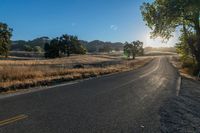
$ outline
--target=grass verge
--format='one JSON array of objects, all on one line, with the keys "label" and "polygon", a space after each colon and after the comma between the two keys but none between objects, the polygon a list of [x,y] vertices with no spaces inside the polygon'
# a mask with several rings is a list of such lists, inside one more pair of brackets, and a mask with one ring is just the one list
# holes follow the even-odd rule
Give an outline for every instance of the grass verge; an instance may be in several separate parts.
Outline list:
[{"label": "grass verge", "polygon": [[187,78],[195,80],[200,80],[196,77],[198,76],[194,76],[194,72],[195,68],[194,63],[193,64],[192,60],[187,60],[189,61],[182,62],[178,56],[172,56],[170,59],[170,61],[174,67],[176,67],[179,71],[180,75]]}]

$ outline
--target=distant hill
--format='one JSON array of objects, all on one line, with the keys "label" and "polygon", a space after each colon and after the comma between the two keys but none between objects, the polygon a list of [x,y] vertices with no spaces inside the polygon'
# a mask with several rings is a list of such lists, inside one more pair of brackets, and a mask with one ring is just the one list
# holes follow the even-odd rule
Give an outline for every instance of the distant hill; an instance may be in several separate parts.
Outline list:
[{"label": "distant hill", "polygon": [[[17,53],[18,56],[19,54],[20,53],[18,52],[23,51],[22,54],[23,56],[27,52],[34,52],[35,54],[34,48],[39,46],[40,47],[42,52],[44,51],[44,44],[51,41],[51,39],[47,37],[44,36],[44,37],[37,38],[29,41],[20,40],[14,41],[13,40],[11,49],[13,54]],[[90,42],[82,40],[79,40],[82,45],[84,45],[89,53],[109,52],[114,51],[123,51],[124,44],[120,42],[106,42],[98,40],[95,40]],[[176,53],[176,51],[175,47],[157,47],[159,48],[151,47],[145,47],[144,50],[145,55],[156,55],[167,54],[171,54]]]},{"label": "distant hill", "polygon": [[42,49],[44,48],[44,44],[47,42],[50,42],[50,39],[47,37],[41,37],[39,38],[38,38],[28,41],[21,40],[13,41],[12,42],[11,50],[14,51],[26,51],[25,48],[26,50],[27,46],[32,47],[32,48],[38,46],[42,48]]},{"label": "distant hill", "polygon": [[162,52],[169,52],[176,53],[176,48],[174,47],[145,47],[144,50],[145,53],[157,51]]},{"label": "distant hill", "polygon": [[96,40],[89,42],[81,40],[79,41],[87,48],[88,52],[104,52],[115,51],[119,51],[123,50],[123,48],[124,44],[120,42],[114,42],[116,43],[109,42],[105,42],[97,40]]},{"label": "distant hill", "polygon": [[[123,46],[124,44],[120,42],[114,42],[116,43],[108,42],[104,42],[99,40],[95,40],[90,42],[82,40],[80,40],[80,43],[84,45],[87,48],[88,52],[107,52],[115,50],[113,51],[119,51],[123,50]],[[42,48],[43,50],[45,42],[50,42],[51,40],[47,37],[39,37],[41,38],[37,38],[29,41],[20,40],[14,41],[13,40],[11,50],[14,51],[26,51],[27,47],[35,48],[33,47],[38,46]]]}]

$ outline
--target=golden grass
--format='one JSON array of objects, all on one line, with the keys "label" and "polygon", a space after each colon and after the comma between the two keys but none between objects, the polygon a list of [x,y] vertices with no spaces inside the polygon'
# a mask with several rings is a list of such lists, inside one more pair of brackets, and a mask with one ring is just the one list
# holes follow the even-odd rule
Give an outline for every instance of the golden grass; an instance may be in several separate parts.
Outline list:
[{"label": "golden grass", "polygon": [[[43,85],[47,85],[53,81],[67,81],[76,79],[80,79],[90,77],[106,74],[124,71],[134,69],[145,64],[151,60],[151,58],[148,58],[140,60],[135,60],[129,61],[125,60],[121,63],[116,65],[111,65],[104,67],[95,67],[76,69],[75,68],[71,69],[63,67],[51,67],[52,64],[70,64],[71,62],[86,63],[96,63],[102,61],[109,61],[113,60],[113,57],[103,56],[104,57],[96,56],[91,56],[89,57],[88,55],[83,57],[77,56],[72,57],[68,58],[55,59],[47,60],[39,60],[35,61],[31,60],[25,61],[26,60],[20,61],[0,61],[0,92],[2,87],[2,89],[15,89],[26,88],[32,86]],[[41,66],[41,64],[46,64],[45,66]]]},{"label": "golden grass", "polygon": [[32,59],[28,60],[0,60],[0,66],[13,65],[20,65],[24,66],[35,65],[66,65],[80,63],[86,64],[89,63],[96,63],[104,61],[109,61],[117,59],[118,59],[122,58],[118,56],[102,55],[73,55],[73,56],[61,58],[52,59],[36,60]]}]

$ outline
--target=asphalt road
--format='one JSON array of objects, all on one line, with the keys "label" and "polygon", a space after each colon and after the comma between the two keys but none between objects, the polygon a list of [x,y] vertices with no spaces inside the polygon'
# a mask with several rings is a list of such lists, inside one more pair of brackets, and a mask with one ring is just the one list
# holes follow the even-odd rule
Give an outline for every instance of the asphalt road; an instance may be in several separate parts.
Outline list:
[{"label": "asphalt road", "polygon": [[178,76],[177,72],[168,61],[166,57],[158,57],[146,66],[133,71],[120,73],[84,81],[74,84],[48,89],[26,94],[9,97],[0,99],[0,133],[144,133],[159,133],[162,126],[160,123],[160,108],[165,101],[176,95],[176,88]]}]

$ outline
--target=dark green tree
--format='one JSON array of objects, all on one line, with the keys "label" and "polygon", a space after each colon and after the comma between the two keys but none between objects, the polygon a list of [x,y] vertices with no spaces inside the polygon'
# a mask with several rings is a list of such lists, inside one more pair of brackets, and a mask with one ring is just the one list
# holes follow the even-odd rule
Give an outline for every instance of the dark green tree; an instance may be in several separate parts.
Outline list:
[{"label": "dark green tree", "polygon": [[142,56],[144,54],[143,43],[144,42],[140,42],[138,39],[137,41],[133,41],[132,43],[134,47],[135,50],[135,54],[139,56]]},{"label": "dark green tree", "polygon": [[72,54],[71,49],[72,49],[71,36],[66,34],[64,36],[63,34],[60,38],[60,43],[61,47],[60,45],[61,49],[61,52],[65,54],[67,54],[67,56],[70,56],[71,52]]},{"label": "dark green tree", "polygon": [[52,58],[61,57],[62,53],[64,56],[66,53],[68,57],[69,56],[72,54],[85,54],[86,52],[86,50],[84,46],[79,42],[78,37],[65,34],[58,38],[53,39],[50,43],[51,44],[47,43],[46,43],[44,47],[45,53],[45,57],[48,58]]},{"label": "dark green tree", "polygon": [[60,42],[58,38],[56,38],[50,41],[52,42],[49,43],[45,43],[45,48],[44,46],[45,52],[45,57],[48,58],[55,58],[60,57]]},{"label": "dark green tree", "polygon": [[80,42],[78,39],[79,38],[75,38],[71,40],[73,45],[71,46],[73,46],[72,49],[72,53],[77,54],[86,54],[87,50],[86,49]]},{"label": "dark green tree", "polygon": [[50,44],[49,43],[45,43],[44,48],[45,53],[44,54],[45,58],[49,58],[49,53],[50,55],[49,51],[50,53]]},{"label": "dark green tree", "polygon": [[8,54],[10,47],[11,41],[12,31],[11,27],[10,29],[7,24],[3,23],[0,22],[0,55],[2,55],[6,57],[7,59],[8,55]]},{"label": "dark green tree", "polygon": [[66,35],[62,35],[60,38],[61,46],[62,48],[61,49],[62,53],[67,54],[67,56],[70,56],[70,54],[84,54],[86,53],[86,49],[79,41],[77,36],[75,36],[64,34]]},{"label": "dark green tree", "polygon": [[124,49],[124,53],[129,59],[130,57],[134,58],[133,52],[134,54],[134,49],[133,45],[127,42],[125,42]]}]

